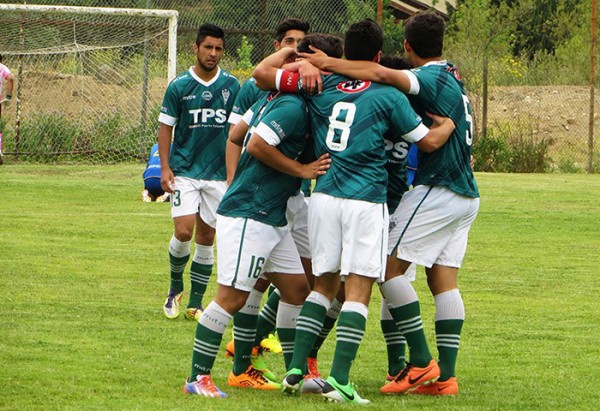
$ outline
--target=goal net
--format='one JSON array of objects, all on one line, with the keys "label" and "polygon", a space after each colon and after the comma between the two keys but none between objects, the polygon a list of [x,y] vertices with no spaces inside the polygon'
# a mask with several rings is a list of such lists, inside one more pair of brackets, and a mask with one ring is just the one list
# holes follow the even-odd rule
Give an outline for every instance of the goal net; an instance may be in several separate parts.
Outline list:
[{"label": "goal net", "polygon": [[3,153],[7,159],[30,161],[83,161],[95,163],[106,163],[136,159],[146,159],[150,148],[155,141],[158,128],[157,118],[163,94],[169,81],[175,76],[176,54],[177,12],[172,10],[125,9],[82,7],[18,5],[0,4],[0,55],[15,77],[12,102],[9,106],[3,105],[0,120],[0,130],[3,134]]}]

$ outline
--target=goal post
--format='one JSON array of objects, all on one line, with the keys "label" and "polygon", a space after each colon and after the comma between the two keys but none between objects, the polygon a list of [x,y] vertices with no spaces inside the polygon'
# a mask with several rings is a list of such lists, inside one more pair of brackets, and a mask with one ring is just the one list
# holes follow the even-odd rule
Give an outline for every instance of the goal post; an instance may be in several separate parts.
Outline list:
[{"label": "goal post", "polygon": [[12,107],[3,108],[0,129],[4,135],[4,154],[15,159],[42,161],[86,161],[100,163],[145,158],[156,139],[158,110],[167,84],[176,76],[178,11],[172,10],[9,4],[0,4],[0,54],[15,77]]}]

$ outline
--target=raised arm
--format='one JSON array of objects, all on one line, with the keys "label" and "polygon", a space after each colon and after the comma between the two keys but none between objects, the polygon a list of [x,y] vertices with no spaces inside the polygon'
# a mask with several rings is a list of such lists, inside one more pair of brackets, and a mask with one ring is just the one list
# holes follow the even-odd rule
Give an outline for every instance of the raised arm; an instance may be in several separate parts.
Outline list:
[{"label": "raised arm", "polygon": [[324,71],[328,71],[344,75],[353,79],[368,80],[391,85],[403,92],[408,93],[411,87],[411,82],[406,72],[400,70],[390,69],[371,61],[353,61],[329,57],[320,50],[310,46],[311,50],[315,51],[315,53],[300,53],[299,56],[305,59],[318,68]]},{"label": "raised arm", "polygon": [[290,57],[295,54],[295,50],[289,47],[285,47],[267,57],[256,66],[253,72],[253,76],[256,80],[256,83],[258,87],[264,90],[273,90],[277,89],[277,72]]}]

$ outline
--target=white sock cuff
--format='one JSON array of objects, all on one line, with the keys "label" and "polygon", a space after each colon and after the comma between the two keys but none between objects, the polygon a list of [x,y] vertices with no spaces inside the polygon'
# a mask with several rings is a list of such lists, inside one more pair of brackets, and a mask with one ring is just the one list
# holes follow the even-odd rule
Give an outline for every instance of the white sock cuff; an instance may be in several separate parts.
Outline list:
[{"label": "white sock cuff", "polygon": [[434,296],[436,310],[435,319],[436,321],[443,320],[465,320],[465,312],[463,300],[458,289],[452,289],[454,290],[447,291]]},{"label": "white sock cuff", "polygon": [[381,320],[393,320],[393,318],[389,309],[389,307],[385,298],[382,298],[381,305]]},{"label": "white sock cuff", "polygon": [[329,309],[328,308],[327,316],[331,318],[336,319],[338,318],[342,307],[342,303],[336,298],[334,298]]},{"label": "white sock cuff", "polygon": [[277,314],[276,321],[276,327],[284,329],[295,329],[297,325],[297,319],[301,311],[302,305],[294,305],[282,302],[280,302]]},{"label": "white sock cuff", "polygon": [[178,258],[184,257],[190,255],[190,245],[191,241],[185,242],[180,241],[173,235],[170,241],[169,248],[169,253],[175,257]]},{"label": "white sock cuff", "polygon": [[391,308],[396,308],[418,301],[418,297],[413,287],[408,278],[404,275],[400,275],[385,282],[380,286],[381,291]]},{"label": "white sock cuff", "polygon": [[230,322],[233,316],[230,314],[218,304],[214,301],[212,301],[206,308],[200,318],[199,323],[205,327],[208,328],[217,333],[223,334]]},{"label": "white sock cuff", "polygon": [[197,244],[196,243],[195,254],[193,258],[193,261],[199,264],[208,265],[214,265],[214,253],[213,246],[209,246]]},{"label": "white sock cuff", "polygon": [[306,300],[319,305],[324,306],[327,311],[331,308],[332,303],[327,297],[322,294],[312,290]]},{"label": "white sock cuff", "polygon": [[342,306],[341,311],[352,312],[358,313],[359,314],[366,318],[368,317],[368,310],[367,306],[359,302],[350,301],[346,301]]},{"label": "white sock cuff", "polygon": [[261,305],[263,293],[257,290],[252,289],[248,296],[245,304],[239,312],[244,314],[253,315],[258,315]]}]

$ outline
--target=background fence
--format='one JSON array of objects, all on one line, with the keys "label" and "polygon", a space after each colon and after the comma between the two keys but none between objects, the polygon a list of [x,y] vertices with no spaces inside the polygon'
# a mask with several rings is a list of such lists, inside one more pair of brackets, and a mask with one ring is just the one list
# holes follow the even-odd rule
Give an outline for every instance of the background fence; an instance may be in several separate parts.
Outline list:
[{"label": "background fence", "polygon": [[[1,114],[0,128],[4,133],[4,150],[7,161],[76,161],[111,162],[131,159],[144,160],[157,132],[156,115],[167,83],[165,37],[160,35],[138,42],[126,41],[118,46],[98,44],[97,49],[87,56],[77,49],[70,55],[24,55],[19,51],[7,52],[7,42],[16,41],[1,34],[5,16],[0,16],[0,53],[4,53],[4,63],[12,69],[21,90],[21,98]],[[494,33],[471,32],[460,27],[450,27],[446,48],[446,56],[458,65],[470,92],[476,115],[476,169],[487,171],[585,171],[590,163],[594,172],[600,170],[600,157],[597,145],[590,145],[589,37],[581,39],[577,56],[555,57],[555,63],[533,69],[529,62],[495,50],[491,41],[482,41]],[[402,50],[403,30],[387,0],[299,0],[294,2],[237,0],[89,0],[85,1],[60,1],[63,5],[173,9],[179,11],[177,72],[181,72],[195,62],[191,49],[199,24],[208,21],[221,25],[226,31],[226,55],[221,65],[243,81],[250,75],[252,65],[271,52],[275,26],[284,18],[295,17],[307,20],[313,32],[325,32],[341,35],[351,23],[364,18],[378,19],[382,23],[386,36],[385,53],[398,55]],[[80,88],[89,76],[86,65],[95,67],[94,90]],[[106,106],[91,122],[81,107]],[[141,88],[145,80],[148,88],[146,115],[142,115]],[[145,52],[148,78],[143,80]],[[22,112],[17,124],[16,109],[20,103]],[[592,136],[598,135],[600,127],[594,123]],[[463,25],[473,28],[480,25],[469,21]],[[59,1],[45,0],[38,4],[55,4]],[[135,101],[128,99],[127,94],[136,96]]]}]

